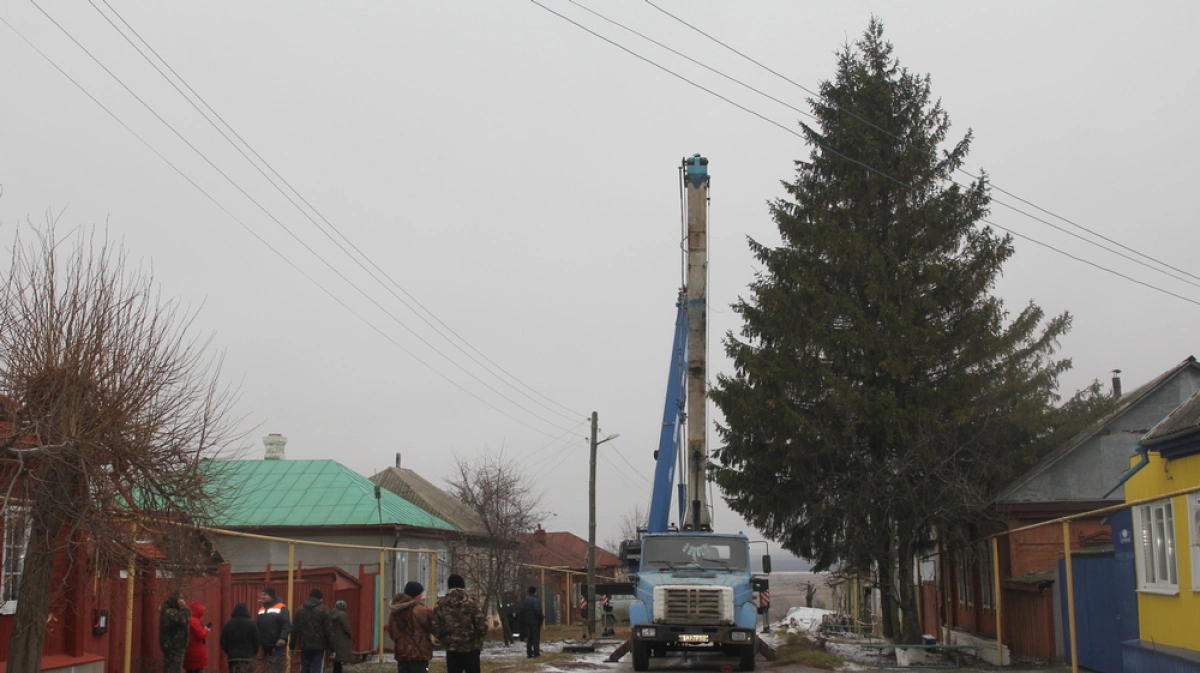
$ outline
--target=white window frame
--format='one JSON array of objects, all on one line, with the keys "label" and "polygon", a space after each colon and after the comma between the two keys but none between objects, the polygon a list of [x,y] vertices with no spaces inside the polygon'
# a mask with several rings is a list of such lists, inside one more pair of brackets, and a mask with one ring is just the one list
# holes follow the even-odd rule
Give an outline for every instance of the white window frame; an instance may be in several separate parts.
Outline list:
[{"label": "white window frame", "polygon": [[1187,495],[1189,530],[1189,549],[1192,573],[1193,591],[1200,591],[1200,492],[1195,492]]},{"label": "white window frame", "polygon": [[1138,552],[1136,557],[1139,585],[1139,591],[1150,593],[1178,594],[1177,550],[1175,537],[1173,504],[1170,498],[1135,507],[1135,527],[1138,540]]},{"label": "white window frame", "polygon": [[10,503],[4,508],[3,521],[3,541],[0,545],[0,614],[14,614],[17,607],[17,593],[23,572],[23,567],[28,545],[30,525],[28,506],[14,505]]}]

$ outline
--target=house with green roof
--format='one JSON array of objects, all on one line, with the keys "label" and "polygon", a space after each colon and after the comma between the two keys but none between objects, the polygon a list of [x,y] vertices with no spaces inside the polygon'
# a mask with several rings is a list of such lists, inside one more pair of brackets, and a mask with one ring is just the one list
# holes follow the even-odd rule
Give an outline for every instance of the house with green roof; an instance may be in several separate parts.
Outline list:
[{"label": "house with green roof", "polygon": [[[459,535],[458,527],[373,482],[334,460],[287,460],[284,454],[285,437],[273,433],[264,438],[266,453],[262,460],[223,460],[205,461],[211,480],[225,505],[213,517],[215,527],[235,532],[286,539],[276,540],[212,532],[212,543],[232,566],[233,574],[264,571],[286,573],[289,566],[289,551],[293,551],[297,569],[337,566],[354,575],[364,566],[378,567],[380,555],[378,550],[302,544],[308,542],[414,549],[447,550],[447,541]],[[393,595],[402,578],[429,577],[429,554],[389,552],[385,556],[385,595]],[[294,546],[284,540],[298,541]]]}]

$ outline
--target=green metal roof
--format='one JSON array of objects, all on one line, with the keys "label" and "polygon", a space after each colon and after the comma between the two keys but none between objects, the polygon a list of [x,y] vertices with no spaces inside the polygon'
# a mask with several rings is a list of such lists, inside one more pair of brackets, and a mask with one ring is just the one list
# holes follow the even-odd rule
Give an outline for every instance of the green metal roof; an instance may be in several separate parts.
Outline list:
[{"label": "green metal roof", "polygon": [[332,460],[272,460],[221,460],[205,461],[206,469],[211,470],[216,499],[226,505],[214,518],[217,527],[377,525],[381,523],[450,530],[458,528],[383,488],[380,500],[375,500],[375,483]]}]

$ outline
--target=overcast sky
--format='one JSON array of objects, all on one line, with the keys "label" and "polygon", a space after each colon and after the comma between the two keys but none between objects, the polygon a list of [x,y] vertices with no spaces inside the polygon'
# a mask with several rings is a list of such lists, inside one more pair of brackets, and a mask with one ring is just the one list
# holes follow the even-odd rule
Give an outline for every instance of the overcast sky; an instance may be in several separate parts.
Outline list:
[{"label": "overcast sky", "polygon": [[[394,463],[394,455],[437,484],[451,473],[454,460],[501,449],[544,488],[548,528],[587,536],[587,414],[598,411],[603,435],[621,434],[600,448],[600,541],[617,537],[619,516],[648,501],[680,278],[679,161],[697,151],[710,158],[710,377],[729,368],[718,340],[740,324],[729,308],[754,276],[745,238],[778,241],[766,207],[810,150],[793,131],[804,117],[562,0],[543,0],[546,6],[773,121],[775,126],[595,37],[531,2],[116,2],[0,0],[0,16],[63,70],[59,72],[5,24],[0,27],[0,235],[6,248],[25,220],[61,212],[62,229],[100,224],[152,269],[165,294],[199,309],[198,323],[226,356],[226,378],[239,387],[256,457],[266,432],[287,434],[289,459],[333,458],[367,476]],[[990,221],[1084,261],[1020,238],[997,291],[1014,313],[1033,300],[1050,315],[1070,310],[1075,324],[1060,349],[1076,366],[1062,382],[1066,394],[1120,367],[1128,391],[1195,352],[1200,316],[1195,205],[1200,9],[1195,2],[726,3],[664,0],[659,5],[809,89],[834,75],[835,51],[880,16],[904,66],[932,76],[933,90],[953,119],[953,139],[973,128],[976,138],[965,168],[989,171],[1001,200],[1091,240],[1081,226],[1180,270],[1170,276],[1130,262],[996,203]],[[809,94],[717,45],[644,2],[596,3],[592,9],[804,111]],[[109,24],[129,25],[321,214],[305,217],[219,135]],[[758,536],[721,504],[715,525]],[[153,114],[71,40],[72,36],[144,101]],[[69,76],[116,115],[120,124],[71,83]],[[362,267],[332,242],[370,257]],[[372,279],[373,263],[399,285]],[[232,185],[178,136],[226,173]]]}]

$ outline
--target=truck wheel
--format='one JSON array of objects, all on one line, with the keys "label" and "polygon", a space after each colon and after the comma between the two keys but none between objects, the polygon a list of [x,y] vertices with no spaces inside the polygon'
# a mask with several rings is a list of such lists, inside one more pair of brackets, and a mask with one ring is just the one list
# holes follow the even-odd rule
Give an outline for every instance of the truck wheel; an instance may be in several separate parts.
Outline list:
[{"label": "truck wheel", "polygon": [[631,647],[633,667],[635,671],[646,671],[649,669],[650,649],[650,643],[644,641],[634,640]]},{"label": "truck wheel", "polygon": [[740,654],[740,665],[739,667],[741,671],[755,671],[755,666],[756,646],[753,644],[742,646]]}]

